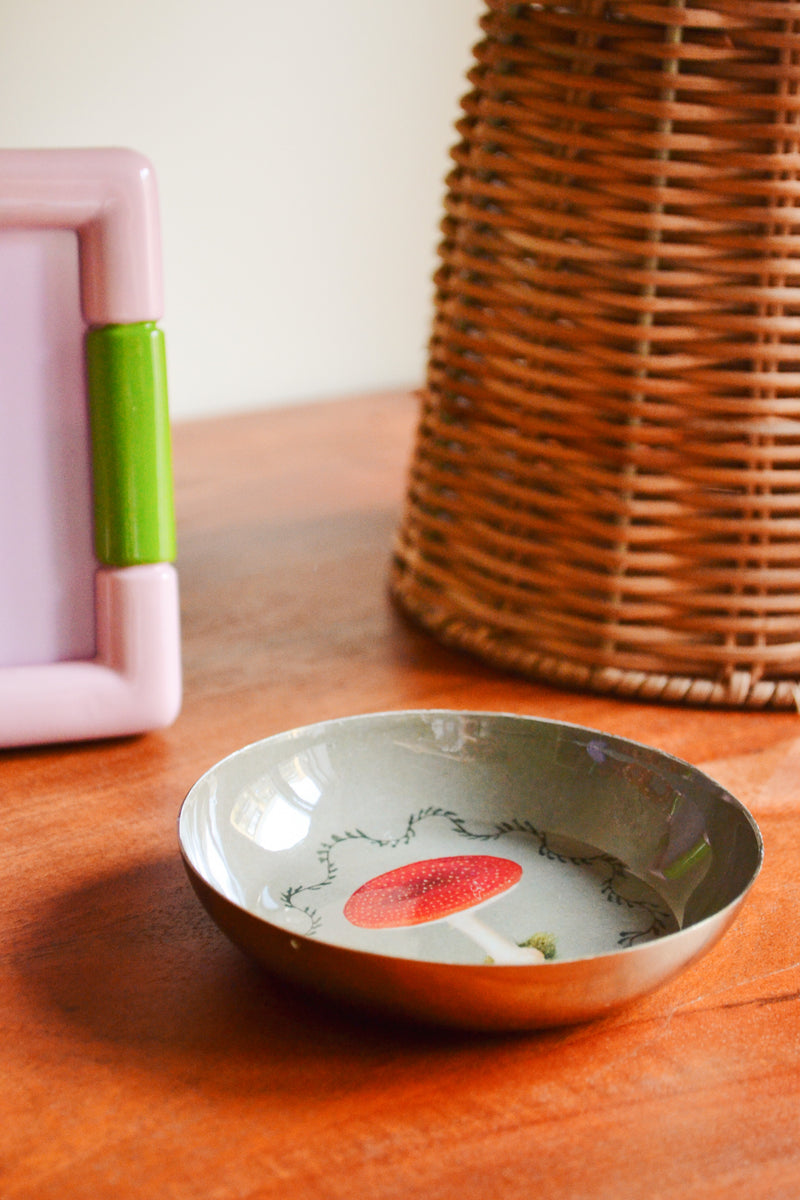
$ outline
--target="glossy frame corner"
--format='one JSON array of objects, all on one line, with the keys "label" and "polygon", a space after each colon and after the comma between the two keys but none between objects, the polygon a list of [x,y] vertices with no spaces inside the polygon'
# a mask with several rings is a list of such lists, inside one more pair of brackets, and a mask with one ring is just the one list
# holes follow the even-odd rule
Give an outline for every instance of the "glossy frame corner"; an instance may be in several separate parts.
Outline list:
[{"label": "glossy frame corner", "polygon": [[162,563],[122,568],[98,568],[95,578],[97,652],[94,659],[5,668],[0,670],[0,743],[6,747],[58,743],[132,735],[170,726],[179,713],[182,697],[178,573],[172,564]]}]

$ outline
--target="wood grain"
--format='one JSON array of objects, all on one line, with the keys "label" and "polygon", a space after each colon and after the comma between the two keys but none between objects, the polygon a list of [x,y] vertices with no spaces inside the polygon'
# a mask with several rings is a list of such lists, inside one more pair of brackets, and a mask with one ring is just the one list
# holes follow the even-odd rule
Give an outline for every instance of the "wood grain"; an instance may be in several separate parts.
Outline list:
[{"label": "wood grain", "polygon": [[[800,1195],[800,886],[797,879],[800,812],[791,769],[780,770],[798,735],[797,717],[787,713],[693,711],[561,690],[515,678],[441,646],[406,621],[390,604],[386,580],[418,407],[408,394],[388,394],[177,426],[174,433],[185,657],[185,704],[173,729],[114,742],[4,752],[0,811],[2,1088],[0,1092],[0,1194],[6,1200],[157,1197],[161,1200],[403,1200],[412,1195],[438,1200],[487,1196],[655,1200],[791,1200]],[[667,987],[604,1022],[520,1037],[490,1038],[390,1026],[291,992],[244,959],[211,925],[190,891],[177,852],[176,817],[182,798],[199,773],[237,746],[293,725],[355,711],[436,705],[518,711],[571,720],[654,744],[703,765],[718,764],[726,786],[746,788],[765,835],[766,866],[740,920],[711,954]]]}]

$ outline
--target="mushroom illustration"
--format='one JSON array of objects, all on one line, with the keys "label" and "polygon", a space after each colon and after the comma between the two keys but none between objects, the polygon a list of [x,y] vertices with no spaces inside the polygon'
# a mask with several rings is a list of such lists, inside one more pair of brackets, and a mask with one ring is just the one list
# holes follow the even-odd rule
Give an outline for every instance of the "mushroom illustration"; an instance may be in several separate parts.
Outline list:
[{"label": "mushroom illustration", "polygon": [[484,855],[438,857],[405,865],[368,880],[352,894],[344,906],[344,916],[355,926],[367,929],[388,929],[414,926],[444,920],[473,940],[499,965],[530,964],[544,961],[544,955],[535,947],[521,947],[490,928],[476,915],[475,910],[516,885],[522,876],[522,866],[508,859]]}]

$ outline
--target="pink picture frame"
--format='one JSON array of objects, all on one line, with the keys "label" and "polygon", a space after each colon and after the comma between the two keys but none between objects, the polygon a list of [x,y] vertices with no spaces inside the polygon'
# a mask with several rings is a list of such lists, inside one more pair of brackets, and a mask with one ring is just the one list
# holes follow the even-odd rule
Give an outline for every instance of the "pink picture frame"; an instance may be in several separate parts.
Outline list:
[{"label": "pink picture frame", "polygon": [[[142,331],[152,342],[163,307],[158,195],[153,167],[143,156],[126,149],[0,150],[0,313],[6,342],[0,341],[0,556],[5,565],[0,582],[0,745],[9,747],[131,735],[170,725],[179,712],[182,698],[178,577],[171,553],[162,536],[156,550],[115,558],[97,551],[97,455],[108,453],[113,431],[93,440],[88,411],[85,348],[88,336]],[[159,467],[158,497],[143,500],[160,508],[160,528],[173,522],[171,473]],[[116,418],[127,403],[124,383],[109,400],[109,416]],[[95,395],[93,420],[103,422],[105,397]],[[131,495],[152,486],[151,472],[130,487]],[[129,514],[114,507],[104,521],[125,523]],[[166,393],[162,385],[155,400],[164,410]],[[141,469],[133,459],[122,464],[132,472]],[[169,426],[162,410],[161,428]]]}]

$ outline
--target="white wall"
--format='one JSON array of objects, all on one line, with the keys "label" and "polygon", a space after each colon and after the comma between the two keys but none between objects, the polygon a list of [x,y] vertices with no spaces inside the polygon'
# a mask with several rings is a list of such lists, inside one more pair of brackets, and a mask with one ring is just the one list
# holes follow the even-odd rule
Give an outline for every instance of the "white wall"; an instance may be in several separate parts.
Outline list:
[{"label": "white wall", "polygon": [[147,154],[154,164],[160,185],[167,303],[166,319],[172,413],[176,418],[419,383],[423,372],[447,154],[483,5],[478,0],[205,0],[0,0],[0,146],[128,145]]}]

